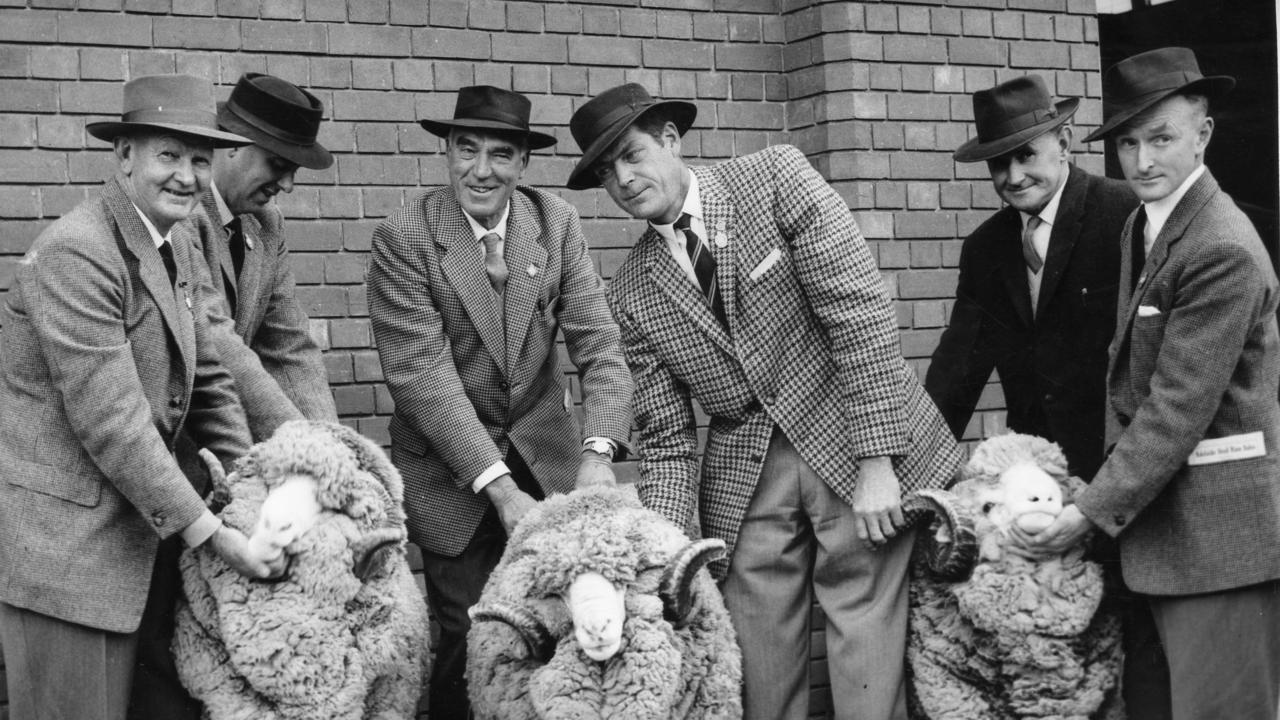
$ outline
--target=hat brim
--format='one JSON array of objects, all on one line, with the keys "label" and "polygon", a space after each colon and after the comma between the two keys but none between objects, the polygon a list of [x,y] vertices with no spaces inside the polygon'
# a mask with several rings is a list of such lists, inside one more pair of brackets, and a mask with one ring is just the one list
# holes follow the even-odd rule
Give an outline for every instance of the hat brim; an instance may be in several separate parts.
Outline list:
[{"label": "hat brim", "polygon": [[598,135],[584,151],[582,156],[573,169],[566,184],[567,188],[573,190],[583,190],[601,186],[599,181],[592,169],[599,156],[613,144],[616,140],[644,114],[661,107],[667,107],[674,111],[673,121],[680,135],[684,135],[693,124],[697,114],[697,106],[690,102],[675,100],[666,100],[653,103],[620,118]]},{"label": "hat brim", "polygon": [[1230,91],[1237,84],[1232,76],[1209,76],[1198,79],[1180,87],[1156,91],[1140,97],[1114,113],[1097,129],[1085,137],[1083,142],[1092,142],[1103,139],[1132,118],[1158,103],[1176,94],[1201,94],[1212,99],[1220,97]]},{"label": "hat brim", "polygon": [[557,140],[554,136],[523,128],[507,123],[481,119],[441,120],[424,119],[419,121],[420,125],[431,134],[447,139],[454,128],[489,130],[525,136],[528,147],[532,150],[542,149],[556,144]]},{"label": "hat brim", "polygon": [[95,138],[109,142],[123,134],[130,134],[141,129],[159,130],[179,133],[211,140],[215,148],[237,147],[253,143],[250,139],[234,133],[211,129],[197,125],[169,123],[151,123],[112,121],[100,121],[86,124],[86,131]]},{"label": "hat brim", "polygon": [[306,144],[291,143],[275,137],[246,122],[234,113],[228,110],[225,101],[218,101],[217,106],[217,123],[227,130],[247,138],[254,144],[298,165],[309,169],[320,170],[329,168],[334,162],[332,154],[317,142]]},{"label": "hat brim", "polygon": [[953,160],[965,163],[984,161],[1003,155],[1018,148],[1039,136],[1064,124],[1075,114],[1079,106],[1079,98],[1068,98],[1055,104],[1056,116],[1008,135],[985,142],[976,137],[972,138],[961,145],[953,154]]}]

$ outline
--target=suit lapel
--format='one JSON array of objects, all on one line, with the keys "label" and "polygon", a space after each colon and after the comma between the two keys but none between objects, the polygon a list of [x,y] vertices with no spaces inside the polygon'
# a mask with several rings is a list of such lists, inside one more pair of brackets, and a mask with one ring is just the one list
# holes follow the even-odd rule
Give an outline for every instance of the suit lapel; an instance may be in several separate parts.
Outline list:
[{"label": "suit lapel", "polygon": [[1021,243],[1021,234],[1022,228],[1020,214],[1011,206],[1002,210],[1001,227],[996,230],[999,238],[1008,238],[996,244],[997,259],[1000,273],[1013,306],[1023,325],[1030,328],[1033,324],[1033,318],[1030,301],[1030,290],[1026,275],[1026,264],[1022,254]]},{"label": "suit lapel", "polygon": [[503,248],[505,260],[509,271],[503,298],[506,330],[505,337],[507,368],[515,368],[540,292],[547,259],[547,250],[539,243],[539,228],[533,220],[531,209],[523,196],[513,193]]},{"label": "suit lapel", "polygon": [[726,351],[732,350],[728,335],[708,305],[700,290],[684,272],[672,257],[664,240],[654,229],[648,228],[635,247],[640,251],[651,281],[666,298],[673,304],[677,311],[687,317],[690,322]]},{"label": "suit lapel", "polygon": [[1081,220],[1086,209],[1084,208],[1086,180],[1080,171],[1069,165],[1067,179],[1051,229],[1051,235],[1043,270],[1042,281],[1037,306],[1039,315],[1053,300],[1054,294],[1064,274],[1081,231]]},{"label": "suit lapel", "polygon": [[[252,299],[257,297],[262,280],[264,260],[264,243],[262,239],[263,232],[261,223],[253,215],[243,215],[241,219],[246,245],[242,269],[239,278],[234,280],[237,298],[236,309],[236,323],[238,333],[243,328],[251,326],[252,315],[255,311],[255,304]],[[230,260],[229,247],[226,252],[230,271],[234,277],[234,265]]]},{"label": "suit lapel", "polygon": [[[709,169],[695,168],[699,183],[699,190],[707,236],[706,241],[716,262],[716,277],[726,316],[731,326],[736,316],[737,282],[736,245],[733,241],[738,239],[733,205],[727,190],[717,175]],[[715,317],[714,313],[704,301],[702,305],[706,308],[707,314],[714,322],[712,338],[727,348],[732,344],[729,333]]]},{"label": "suit lapel", "polygon": [[455,198],[450,194],[451,205],[443,213],[435,238],[444,251],[441,267],[496,365],[506,375],[506,345],[499,298],[493,290],[483,264],[483,253]]}]

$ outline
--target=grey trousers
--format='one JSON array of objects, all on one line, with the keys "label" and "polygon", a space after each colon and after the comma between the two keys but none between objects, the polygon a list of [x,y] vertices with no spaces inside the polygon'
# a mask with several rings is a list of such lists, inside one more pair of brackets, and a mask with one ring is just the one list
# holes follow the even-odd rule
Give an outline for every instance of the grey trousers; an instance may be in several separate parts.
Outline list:
[{"label": "grey trousers", "polygon": [[837,720],[905,720],[905,652],[907,613],[907,573],[914,534],[906,533],[874,551],[856,537],[852,509],[817,476],[781,431],[775,431],[758,485],[740,530],[722,590],[743,652],[745,718],[749,720],[802,720],[808,717],[810,665],[810,608],[815,595],[826,617],[826,654]]}]

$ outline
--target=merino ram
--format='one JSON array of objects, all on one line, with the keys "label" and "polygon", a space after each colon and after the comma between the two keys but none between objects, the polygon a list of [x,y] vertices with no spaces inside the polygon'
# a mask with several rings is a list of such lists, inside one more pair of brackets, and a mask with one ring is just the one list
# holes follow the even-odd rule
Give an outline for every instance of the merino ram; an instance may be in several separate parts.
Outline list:
[{"label": "merino ram", "polygon": [[630,720],[731,720],[741,717],[741,660],[730,618],[705,565],[725,548],[721,540],[690,541],[682,531],[657,514],[644,508],[627,488],[591,487],[548,499],[529,512],[512,534],[506,551],[472,611],[473,625],[468,637],[468,679],[473,709],[480,720],[559,720],[594,718],[626,718]]}]

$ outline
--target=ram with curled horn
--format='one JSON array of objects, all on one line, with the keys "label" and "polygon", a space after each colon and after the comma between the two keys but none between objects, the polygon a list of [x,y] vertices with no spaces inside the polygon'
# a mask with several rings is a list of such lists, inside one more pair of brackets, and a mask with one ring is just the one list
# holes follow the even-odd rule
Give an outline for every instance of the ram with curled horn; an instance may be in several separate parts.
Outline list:
[{"label": "ram with curled horn", "polygon": [[691,540],[665,518],[641,506],[630,489],[596,486],[546,500],[524,518],[511,537],[507,549],[471,613],[473,624],[468,637],[468,681],[473,710],[480,720],[556,720],[562,718],[627,718],[637,720],[730,720],[742,717],[740,694],[741,660],[731,622],[716,586],[703,566],[725,551],[722,540]]}]

